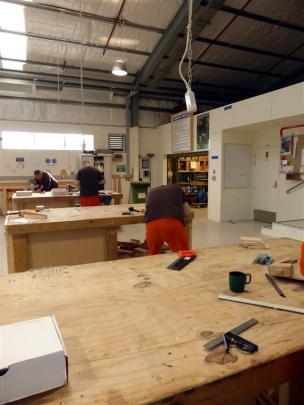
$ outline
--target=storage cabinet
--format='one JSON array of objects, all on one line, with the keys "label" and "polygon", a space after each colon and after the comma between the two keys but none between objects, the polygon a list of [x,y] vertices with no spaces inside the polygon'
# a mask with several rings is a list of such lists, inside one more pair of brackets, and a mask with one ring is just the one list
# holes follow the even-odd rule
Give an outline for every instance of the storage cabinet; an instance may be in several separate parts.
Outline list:
[{"label": "storage cabinet", "polygon": [[200,207],[207,206],[208,202],[208,152],[189,153],[178,155],[168,155],[167,158],[167,178],[168,184],[179,184],[183,189],[190,205]]}]

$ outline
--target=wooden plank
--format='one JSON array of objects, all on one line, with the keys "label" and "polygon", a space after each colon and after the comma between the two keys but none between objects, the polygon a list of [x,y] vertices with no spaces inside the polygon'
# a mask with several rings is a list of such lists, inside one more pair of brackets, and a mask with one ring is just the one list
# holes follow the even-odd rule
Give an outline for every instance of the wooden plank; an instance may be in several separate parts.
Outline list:
[{"label": "wooden plank", "polygon": [[230,301],[238,303],[242,303],[244,304],[260,306],[273,309],[285,311],[289,312],[293,312],[301,314],[304,314],[304,308],[300,308],[272,303],[264,302],[256,300],[248,299],[237,296],[237,297],[225,295],[218,295],[218,298],[222,300]]},{"label": "wooden plank", "polygon": [[[179,273],[166,270],[167,265],[174,260],[177,254],[170,254],[68,267],[60,267],[9,275],[0,278],[0,291],[1,323],[5,324],[52,314],[56,316],[69,356],[69,385],[21,402],[25,404],[37,405],[80,404],[107,404],[116,405],[155,404],[188,405],[201,404],[236,405],[258,393],[289,380],[297,380],[303,370],[304,358],[304,324],[302,315],[280,311],[270,311],[266,308],[240,304],[235,311],[225,302],[217,299],[218,291],[227,292],[229,271],[240,270],[253,273],[253,279],[244,295],[263,300],[274,292],[265,278],[265,267],[252,263],[252,252],[234,245],[217,248],[197,249],[197,259]],[[232,347],[229,357],[225,356],[223,346],[209,353],[203,349],[203,344],[237,324],[254,317],[259,323],[241,335],[259,345],[259,351],[250,356]],[[285,239],[269,240],[270,253],[277,261],[300,252],[300,242]],[[292,283],[286,283],[285,288],[288,305],[304,307],[303,289]],[[274,302],[280,302],[281,297],[277,296]]]},{"label": "wooden plank", "polygon": [[[50,191],[45,193],[34,193],[30,196],[17,196],[16,193],[13,194],[12,199],[13,209],[32,209],[39,205],[43,205],[47,208],[53,208],[72,207],[79,203],[79,193],[75,193],[64,195],[53,195]],[[111,190],[102,191],[103,195],[112,195],[114,204],[119,204],[123,196],[122,194]]]}]

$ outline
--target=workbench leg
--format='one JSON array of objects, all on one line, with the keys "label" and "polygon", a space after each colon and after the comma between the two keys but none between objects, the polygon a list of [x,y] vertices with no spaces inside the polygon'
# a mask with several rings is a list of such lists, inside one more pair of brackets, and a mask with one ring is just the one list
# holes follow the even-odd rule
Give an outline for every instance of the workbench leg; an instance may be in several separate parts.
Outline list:
[{"label": "workbench leg", "polygon": [[2,203],[3,203],[2,207],[2,211],[3,215],[6,215],[8,208],[8,196],[7,189],[3,189],[2,194]]},{"label": "workbench leg", "polygon": [[11,236],[13,235],[6,234],[7,256],[8,272],[11,273],[18,272],[22,272],[28,270],[28,264],[27,243],[27,235],[17,235]]},{"label": "workbench leg", "polygon": [[289,382],[289,404],[292,405],[303,405],[304,401],[304,368],[303,366],[302,370],[297,377]]},{"label": "workbench leg", "polygon": [[118,248],[117,239],[117,228],[113,229],[114,228],[111,228],[107,230],[106,239],[106,250],[105,248],[106,254],[106,260],[113,260],[117,259],[117,246]]},{"label": "workbench leg", "polygon": [[189,250],[190,249],[192,248],[192,221],[190,222],[186,222],[185,226],[188,237]]},{"label": "workbench leg", "polygon": [[281,405],[289,405],[289,389],[290,391],[289,383],[283,383],[285,384],[281,384],[278,389],[278,404]]}]

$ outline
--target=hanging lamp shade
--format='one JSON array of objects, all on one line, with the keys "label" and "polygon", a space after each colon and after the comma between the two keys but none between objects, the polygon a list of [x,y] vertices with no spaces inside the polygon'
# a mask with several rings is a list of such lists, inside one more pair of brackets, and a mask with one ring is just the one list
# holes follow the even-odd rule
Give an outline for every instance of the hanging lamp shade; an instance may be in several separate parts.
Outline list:
[{"label": "hanging lamp shade", "polygon": [[116,60],[114,63],[112,70],[112,74],[116,76],[125,76],[128,74],[126,64],[123,60]]}]

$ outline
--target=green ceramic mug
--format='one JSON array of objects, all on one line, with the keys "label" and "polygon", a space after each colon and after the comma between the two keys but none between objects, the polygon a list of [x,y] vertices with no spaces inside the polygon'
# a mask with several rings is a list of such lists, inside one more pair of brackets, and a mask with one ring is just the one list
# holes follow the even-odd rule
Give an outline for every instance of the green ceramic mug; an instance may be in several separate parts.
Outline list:
[{"label": "green ceramic mug", "polygon": [[231,291],[233,292],[240,293],[244,291],[245,287],[245,285],[250,283],[251,281],[251,274],[237,271],[234,271],[229,273],[229,286]]}]

